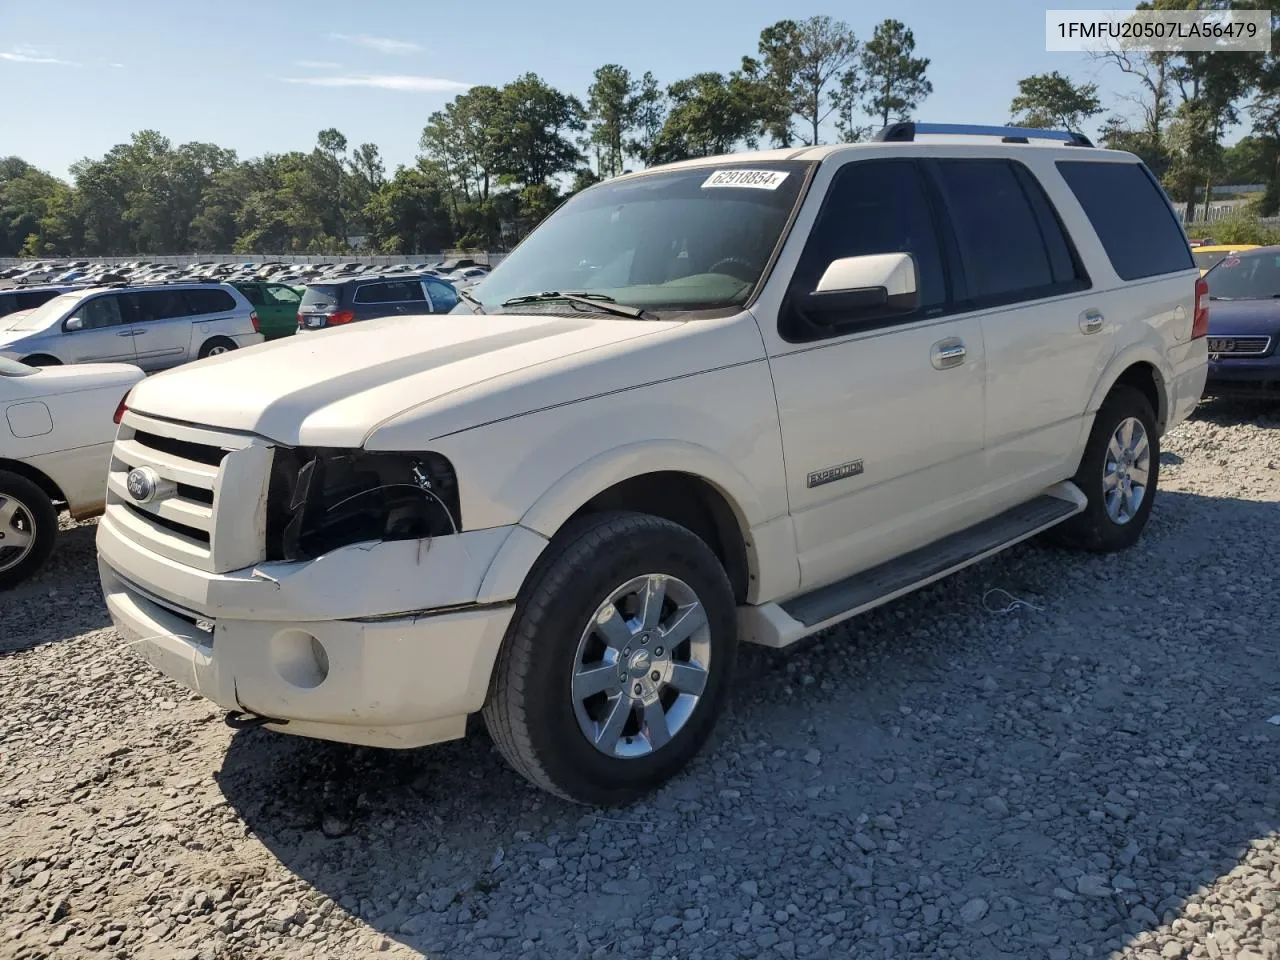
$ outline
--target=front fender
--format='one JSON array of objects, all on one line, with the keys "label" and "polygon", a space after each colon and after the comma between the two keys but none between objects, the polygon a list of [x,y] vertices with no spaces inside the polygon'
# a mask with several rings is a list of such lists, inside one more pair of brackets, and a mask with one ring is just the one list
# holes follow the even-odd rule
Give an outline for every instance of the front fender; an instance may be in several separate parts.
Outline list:
[{"label": "front fender", "polygon": [[521,519],[521,525],[550,538],[584,503],[618,483],[643,474],[671,471],[690,474],[709,482],[721,492],[733,510],[743,531],[769,518],[749,480],[735,467],[709,449],[689,442],[673,440],[648,440],[624,445],[602,452],[562,475],[529,509]]}]

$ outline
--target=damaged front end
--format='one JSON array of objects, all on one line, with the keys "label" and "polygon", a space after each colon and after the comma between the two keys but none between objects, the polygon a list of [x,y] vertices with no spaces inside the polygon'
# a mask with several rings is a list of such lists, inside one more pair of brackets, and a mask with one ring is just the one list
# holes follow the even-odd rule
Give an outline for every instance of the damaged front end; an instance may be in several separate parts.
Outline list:
[{"label": "damaged front end", "polygon": [[462,530],[457,478],[450,462],[438,453],[385,453],[346,449],[279,447],[275,449],[268,494],[266,560],[300,561],[313,559],[333,550],[356,543],[418,539],[456,534]]}]

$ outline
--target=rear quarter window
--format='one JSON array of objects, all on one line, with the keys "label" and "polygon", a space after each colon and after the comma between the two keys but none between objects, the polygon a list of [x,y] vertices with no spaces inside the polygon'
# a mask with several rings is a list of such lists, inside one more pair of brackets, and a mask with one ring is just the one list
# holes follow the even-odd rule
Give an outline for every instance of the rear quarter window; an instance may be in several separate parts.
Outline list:
[{"label": "rear quarter window", "polygon": [[185,291],[187,304],[192,314],[198,315],[230,312],[236,308],[236,301],[228,291],[219,289],[192,289]]},{"label": "rear quarter window", "polygon": [[1093,161],[1064,161],[1057,161],[1057,168],[1083,208],[1118,276],[1126,281],[1190,270],[1196,267],[1189,244],[1166,195],[1146,168],[1142,164]]}]

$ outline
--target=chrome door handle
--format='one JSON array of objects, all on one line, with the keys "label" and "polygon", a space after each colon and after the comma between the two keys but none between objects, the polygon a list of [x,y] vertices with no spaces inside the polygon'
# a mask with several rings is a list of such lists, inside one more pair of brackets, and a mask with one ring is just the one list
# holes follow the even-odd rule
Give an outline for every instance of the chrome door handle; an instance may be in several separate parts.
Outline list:
[{"label": "chrome door handle", "polygon": [[967,356],[967,350],[963,342],[958,338],[952,338],[936,342],[931,349],[931,361],[934,369],[943,370],[955,367],[964,363]]},{"label": "chrome door handle", "polygon": [[115,336],[122,337],[132,337],[134,334],[132,330],[128,331],[118,332]]},{"label": "chrome door handle", "polygon": [[1081,332],[1087,335],[1093,334],[1099,332],[1102,328],[1104,324],[1104,317],[1102,313],[1094,309],[1090,309],[1081,314],[1079,322]]}]

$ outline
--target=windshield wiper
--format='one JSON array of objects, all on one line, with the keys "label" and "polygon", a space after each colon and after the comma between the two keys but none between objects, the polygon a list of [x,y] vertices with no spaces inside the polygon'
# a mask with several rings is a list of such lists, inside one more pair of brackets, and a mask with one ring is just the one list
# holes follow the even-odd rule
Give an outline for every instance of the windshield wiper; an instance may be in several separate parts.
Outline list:
[{"label": "windshield wiper", "polygon": [[467,291],[463,290],[455,290],[460,298],[475,308],[473,312],[477,312],[481,314],[486,314],[483,304],[480,300]]},{"label": "windshield wiper", "polygon": [[604,312],[633,319],[644,319],[647,315],[644,310],[619,303],[612,297],[604,294],[585,292],[572,292],[564,293],[553,291],[510,298],[502,303],[503,308],[524,304],[562,300],[586,305]]}]

